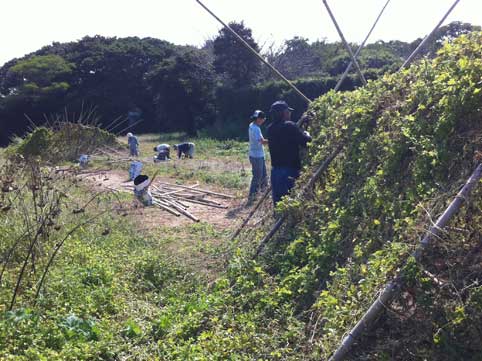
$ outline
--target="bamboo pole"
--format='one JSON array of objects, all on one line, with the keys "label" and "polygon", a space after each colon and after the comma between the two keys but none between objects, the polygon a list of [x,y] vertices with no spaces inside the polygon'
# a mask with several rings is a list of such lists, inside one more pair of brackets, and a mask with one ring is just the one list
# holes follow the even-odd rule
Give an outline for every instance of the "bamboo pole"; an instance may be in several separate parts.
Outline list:
[{"label": "bamboo pole", "polygon": [[164,197],[170,200],[172,200],[179,204],[185,208],[187,210],[190,206],[184,203],[180,200],[178,198],[174,198],[170,196],[166,196],[168,197]]},{"label": "bamboo pole", "polygon": [[143,121],[143,119],[141,119],[139,120],[125,128],[120,131],[116,132],[116,136],[118,136],[127,130],[135,126],[136,125],[137,125]]},{"label": "bamboo pole", "polygon": [[229,242],[233,241],[240,233],[244,228],[247,224],[251,218],[256,212],[268,196],[270,192],[271,188],[269,186],[269,188],[262,196],[247,216],[240,225],[231,236],[229,239]]},{"label": "bamboo pole", "polygon": [[[300,198],[304,197],[307,192],[313,187],[315,182],[328,167],[331,163],[341,151],[345,144],[340,144],[324,161],[317,169],[312,176],[306,185],[302,189],[299,196]],[[284,214],[279,217],[266,236],[262,240],[259,245],[253,258],[256,258],[261,252],[266,244],[280,228],[287,218],[286,214]]]},{"label": "bamboo pole", "polygon": [[210,191],[198,188],[194,189],[190,187],[186,186],[178,185],[173,185],[169,183],[164,182],[160,182],[160,184],[164,184],[173,187],[179,187],[179,188],[191,190],[193,192],[198,193],[204,193],[217,196],[224,198],[227,198],[232,199],[236,197],[233,197],[233,196],[221,193]]},{"label": "bamboo pole", "polygon": [[182,207],[175,204],[171,201],[167,200],[166,201],[179,211],[182,215],[183,214],[195,222],[199,222],[200,220],[188,211]]},{"label": "bamboo pole", "polygon": [[[164,196],[170,195],[173,194],[180,193],[185,191],[185,189],[183,189],[168,191],[164,192],[164,191],[153,184],[152,186]],[[188,187],[189,188],[194,188],[199,186],[199,184],[197,182],[196,184]]]},{"label": "bamboo pole", "polygon": [[306,103],[310,104],[313,101],[305,95],[289,80],[285,76],[266,60],[254,49],[238,34],[227,24],[218,17],[207,7],[199,0],[195,1],[207,12],[227,29],[233,36],[240,41],[242,45],[246,47],[251,53],[267,66],[282,80],[296,92],[296,94],[300,96]]},{"label": "bamboo pole", "polygon": [[[114,124],[116,124],[116,127],[119,120],[123,117],[120,116],[116,118],[110,123],[104,127],[103,128],[109,132],[111,132],[111,128]],[[115,127],[112,128],[113,130]],[[102,127],[102,124],[101,125]]]},{"label": "bamboo pole", "polygon": [[322,0],[330,16],[343,43],[350,56],[352,61],[363,84],[364,85],[368,84],[355,57],[351,48],[351,47],[346,40],[329,6],[327,2],[327,0]]},{"label": "bamboo pole", "polygon": [[[444,16],[442,20],[439,22],[435,28],[414,51],[405,62],[399,70],[400,71],[407,65],[411,62],[414,57],[420,50],[426,42],[440,26],[450,13],[453,10],[460,0],[456,0],[449,10]],[[256,255],[260,253],[259,247],[263,247],[268,242],[283,223],[286,217],[280,217],[276,222],[272,228],[262,241],[260,245],[257,250]],[[323,168],[323,165],[315,172],[316,176],[313,176],[310,181],[312,186],[322,173],[320,170]],[[251,213],[250,216],[243,222],[242,227],[235,232],[231,240],[240,233],[240,231],[248,222],[252,215]],[[265,194],[259,203],[255,206],[256,210],[260,205],[264,199],[267,194]],[[328,5],[325,0],[323,1],[329,10]],[[336,155],[340,152],[335,151]]]},{"label": "bamboo pole", "polygon": [[[344,360],[349,351],[355,342],[362,334],[365,330],[371,326],[378,316],[392,301],[399,293],[404,280],[404,273],[405,267],[403,267],[396,277],[388,283],[377,298],[371,305],[365,314],[349,332],[333,355],[328,361],[339,361]],[[417,263],[421,258],[423,253],[430,244],[433,238],[438,236],[451,218],[460,208],[462,204],[468,197],[470,193],[482,177],[482,163],[479,163],[474,171],[463,187],[458,193],[436,222],[425,234],[418,247],[412,254]]]},{"label": "bamboo pole", "polygon": [[190,199],[186,198],[185,200],[183,197],[183,201],[190,203],[193,203],[203,205],[210,207],[223,209],[227,209],[228,207],[223,205],[219,205],[205,202],[205,201],[194,199]]},{"label": "bamboo pole", "polygon": [[[364,47],[368,39],[379,21],[386,8],[390,2],[392,0],[387,0],[375,21],[364,40],[363,41],[356,51],[354,55],[355,60],[356,59],[361,51]],[[341,86],[343,82],[347,76],[353,65],[353,61],[350,61],[345,71],[342,75],[335,87],[333,90],[338,91]]]},{"label": "bamboo pole", "polygon": [[160,208],[165,210],[174,215],[178,217],[180,216],[180,213],[179,213],[156,199],[153,199],[153,204],[154,204]]},{"label": "bamboo pole", "polygon": [[419,45],[405,61],[402,65],[399,70],[403,69],[409,65],[424,46],[431,38],[434,34],[440,27],[452,11],[460,1],[461,0],[456,0],[445,14],[438,24],[434,28],[431,33],[429,33]]}]

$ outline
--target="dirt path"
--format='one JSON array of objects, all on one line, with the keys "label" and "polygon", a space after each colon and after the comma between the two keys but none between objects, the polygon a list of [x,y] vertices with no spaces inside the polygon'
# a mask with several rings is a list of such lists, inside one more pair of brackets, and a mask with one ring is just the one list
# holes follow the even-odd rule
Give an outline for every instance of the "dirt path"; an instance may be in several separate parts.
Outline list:
[{"label": "dirt path", "polygon": [[[229,245],[226,241],[228,236],[240,223],[242,218],[249,212],[249,208],[244,207],[245,199],[215,199],[227,207],[226,209],[209,207],[196,204],[189,204],[189,212],[199,218],[201,222],[197,223],[182,215],[178,217],[166,211],[156,207],[143,207],[135,200],[131,190],[126,189],[126,185],[134,184],[127,180],[127,172],[119,170],[111,170],[95,174],[87,174],[82,177],[90,187],[97,191],[109,189],[127,195],[122,202],[130,221],[139,232],[148,236],[153,237],[159,242],[159,249],[188,268],[205,276],[208,281],[214,281],[223,270],[225,260],[224,255]],[[199,188],[226,194],[230,194],[229,190],[209,185],[201,184]],[[174,184],[177,180],[166,177],[156,177],[155,183],[164,182]],[[184,183],[186,187],[192,183]]]},{"label": "dirt path", "polygon": [[[206,222],[212,225],[218,230],[224,230],[234,228],[237,223],[237,219],[248,211],[243,206],[244,199],[223,199],[218,201],[226,206],[226,209],[209,207],[196,204],[189,204],[189,212],[196,216],[202,222]],[[194,222],[185,216],[176,216],[166,211],[156,207],[139,207],[133,197],[132,204],[128,205],[130,213],[142,226],[142,228],[148,230],[164,226],[176,227],[189,225]],[[126,172],[118,170],[112,170],[96,174],[83,176],[97,189],[108,189],[130,194],[132,193],[124,186],[132,185],[132,182],[128,181]],[[229,191],[206,185],[201,185],[202,189],[229,194]],[[175,184],[176,180],[164,177],[157,177],[155,183],[163,182]],[[181,184],[187,186],[192,184]]]}]

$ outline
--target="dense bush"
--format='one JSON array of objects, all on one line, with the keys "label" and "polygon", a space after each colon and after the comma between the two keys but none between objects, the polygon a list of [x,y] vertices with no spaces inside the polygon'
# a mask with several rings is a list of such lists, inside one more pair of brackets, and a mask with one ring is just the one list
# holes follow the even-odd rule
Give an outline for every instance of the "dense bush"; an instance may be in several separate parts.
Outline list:
[{"label": "dense bush", "polygon": [[[308,199],[286,203],[285,207],[293,216],[292,222],[281,239],[291,240],[271,249],[270,262],[274,266],[282,285],[289,289],[298,307],[304,309],[315,303],[314,307],[323,323],[316,332],[321,335],[317,345],[326,358],[348,329],[366,309],[380,287],[392,274],[430,221],[425,212],[435,215],[442,210],[458,185],[473,171],[473,153],[482,147],[482,96],[480,79],[482,75],[482,33],[475,33],[470,36],[462,36],[452,44],[446,44],[434,61],[424,60],[398,74],[388,75],[353,92],[338,93],[330,92],[315,102],[311,108],[317,115],[317,120],[311,124],[311,134],[317,134],[311,146],[301,184],[307,181],[311,169],[318,164],[341,142],[345,147]],[[462,229],[477,228],[475,218],[453,224]],[[460,329],[444,334],[447,343],[454,342]],[[432,347],[430,359],[442,359],[442,351]],[[418,354],[417,344],[406,342],[405,346],[413,354]],[[416,273],[414,282],[421,282]]]},{"label": "dense bush", "polygon": [[114,146],[118,144],[115,135],[99,128],[94,126],[90,126],[79,123],[65,122],[60,122],[51,128],[39,127],[34,130],[23,139],[19,139],[17,143],[11,146],[7,149],[7,153],[13,157],[20,155],[26,159],[38,158],[43,161],[54,163],[65,161],[77,161],[81,154],[91,154],[97,149],[104,146]]}]

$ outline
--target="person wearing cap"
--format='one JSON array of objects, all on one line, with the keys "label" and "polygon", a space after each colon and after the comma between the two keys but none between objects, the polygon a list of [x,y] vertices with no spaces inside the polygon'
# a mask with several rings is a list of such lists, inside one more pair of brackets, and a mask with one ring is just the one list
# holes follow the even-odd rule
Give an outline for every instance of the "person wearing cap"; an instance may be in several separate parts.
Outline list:
[{"label": "person wearing cap", "polygon": [[266,116],[264,112],[260,110],[255,110],[251,117],[250,116],[251,121],[248,132],[249,136],[249,158],[252,168],[252,179],[249,192],[248,203],[249,204],[253,201],[256,194],[259,190],[267,185],[267,175],[265,161],[265,155],[263,145],[269,142],[263,137],[260,126],[265,122]]},{"label": "person wearing cap", "polygon": [[301,130],[295,123],[291,121],[291,114],[293,110],[285,101],[280,100],[273,103],[270,109],[270,113],[272,120],[271,124],[267,127],[267,136],[272,167],[271,172],[272,196],[275,205],[280,201],[283,196],[287,194],[294,185],[295,181],[299,176],[301,168],[300,149],[306,146],[311,139],[310,135],[305,131]]},{"label": "person wearing cap", "polygon": [[139,156],[139,150],[138,152],[139,143],[138,138],[131,133],[127,133],[127,139],[129,147],[130,155],[131,156]]},{"label": "person wearing cap", "polygon": [[139,175],[135,177],[134,182],[134,194],[139,201],[145,206],[151,206],[153,203],[153,198],[151,193],[149,189],[149,187],[151,183],[148,176],[144,175]]}]

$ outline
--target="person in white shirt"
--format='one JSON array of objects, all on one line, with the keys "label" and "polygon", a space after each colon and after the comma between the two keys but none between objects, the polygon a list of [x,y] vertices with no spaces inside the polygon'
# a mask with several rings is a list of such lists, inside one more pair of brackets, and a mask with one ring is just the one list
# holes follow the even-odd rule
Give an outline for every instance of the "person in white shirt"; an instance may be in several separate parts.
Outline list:
[{"label": "person in white shirt", "polygon": [[157,154],[154,158],[154,160],[155,162],[160,161],[165,161],[170,160],[170,145],[168,144],[160,144],[155,147],[154,146],[154,151],[158,153]]}]

